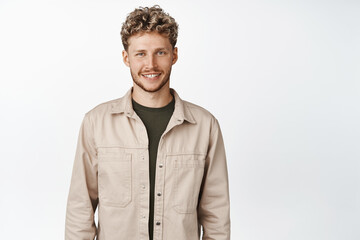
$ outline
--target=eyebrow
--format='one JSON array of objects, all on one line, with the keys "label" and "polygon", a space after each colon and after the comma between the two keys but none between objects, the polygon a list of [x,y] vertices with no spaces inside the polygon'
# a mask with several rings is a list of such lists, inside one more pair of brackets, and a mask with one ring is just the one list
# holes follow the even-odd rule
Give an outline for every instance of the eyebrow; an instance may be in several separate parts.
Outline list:
[{"label": "eyebrow", "polygon": [[[137,49],[139,50],[135,50],[135,52],[146,52],[146,50],[144,49]],[[169,50],[166,48],[156,48],[155,51],[165,50]]]}]

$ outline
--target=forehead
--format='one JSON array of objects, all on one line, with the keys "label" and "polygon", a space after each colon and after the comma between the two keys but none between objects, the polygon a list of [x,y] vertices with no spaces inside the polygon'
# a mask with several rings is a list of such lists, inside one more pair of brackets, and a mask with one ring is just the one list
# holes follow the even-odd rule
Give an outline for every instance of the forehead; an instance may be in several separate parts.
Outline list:
[{"label": "forehead", "polygon": [[164,48],[171,49],[172,47],[169,38],[164,34],[160,34],[156,32],[148,32],[150,33],[145,32],[141,32],[131,36],[128,40],[129,46],[129,51],[135,51],[140,49],[145,50]]}]

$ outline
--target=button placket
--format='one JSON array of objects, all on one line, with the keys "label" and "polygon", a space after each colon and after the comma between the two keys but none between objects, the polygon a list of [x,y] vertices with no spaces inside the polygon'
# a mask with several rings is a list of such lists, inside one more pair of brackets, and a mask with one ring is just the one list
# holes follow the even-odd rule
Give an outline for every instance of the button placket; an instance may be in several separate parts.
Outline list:
[{"label": "button placket", "polygon": [[148,173],[148,162],[145,161],[146,157],[147,149],[142,149],[139,153],[137,159],[138,167],[139,171],[138,180],[138,187],[139,197],[138,201],[140,209],[139,210],[139,222],[140,220],[139,229],[141,238],[139,239],[147,239],[148,237],[148,218],[149,204],[148,206],[149,198],[148,196],[149,192],[149,184],[148,180],[147,180],[149,176]]},{"label": "button placket", "polygon": [[157,157],[158,163],[158,170],[156,174],[155,193],[156,197],[154,207],[154,220],[155,224],[154,229],[154,240],[161,240],[162,238],[163,231],[162,226],[164,202],[163,194],[164,186],[164,161],[166,154],[164,154],[164,138],[163,136],[160,140],[159,144],[158,153],[158,159]]}]

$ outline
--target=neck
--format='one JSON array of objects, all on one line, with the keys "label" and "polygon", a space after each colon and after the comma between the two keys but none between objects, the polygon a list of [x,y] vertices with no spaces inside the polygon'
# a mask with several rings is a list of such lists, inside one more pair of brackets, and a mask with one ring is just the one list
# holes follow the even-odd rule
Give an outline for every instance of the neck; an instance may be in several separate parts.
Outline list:
[{"label": "neck", "polygon": [[171,102],[173,97],[170,92],[170,88],[165,86],[163,88],[156,92],[147,92],[145,91],[135,84],[134,84],[132,93],[132,97],[135,101],[141,105],[148,107],[154,108],[158,108],[166,106],[167,104]]}]

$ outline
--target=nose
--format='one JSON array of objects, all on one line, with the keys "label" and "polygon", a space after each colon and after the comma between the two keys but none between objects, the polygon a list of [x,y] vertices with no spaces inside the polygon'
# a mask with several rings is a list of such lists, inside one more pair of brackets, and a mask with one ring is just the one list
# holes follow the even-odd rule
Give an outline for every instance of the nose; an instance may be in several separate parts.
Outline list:
[{"label": "nose", "polygon": [[150,69],[156,68],[157,67],[156,58],[156,57],[152,55],[148,55],[147,62],[147,67]]}]

